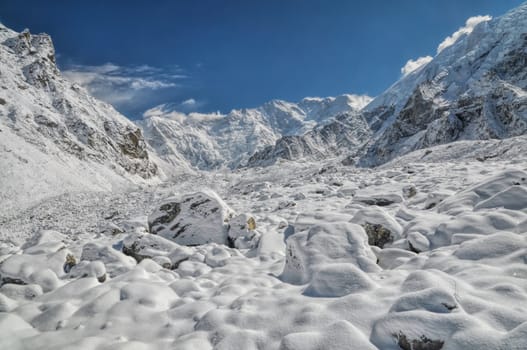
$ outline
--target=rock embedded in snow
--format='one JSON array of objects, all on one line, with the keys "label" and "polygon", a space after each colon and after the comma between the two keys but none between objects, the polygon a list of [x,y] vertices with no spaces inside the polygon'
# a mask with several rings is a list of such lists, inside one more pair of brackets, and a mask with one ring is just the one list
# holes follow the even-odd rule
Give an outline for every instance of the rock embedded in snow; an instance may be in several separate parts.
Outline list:
[{"label": "rock embedded in snow", "polygon": [[164,201],[148,218],[149,231],[182,245],[195,246],[209,243],[228,244],[228,223],[235,213],[228,206],[217,194],[212,191],[204,191],[186,195],[179,197],[170,198]]},{"label": "rock embedded in snow", "polygon": [[360,203],[373,206],[389,206],[393,204],[400,203],[404,201],[402,189],[398,186],[394,186],[390,184],[380,184],[371,186],[358,190],[353,198],[353,202]]},{"label": "rock embedded in snow", "polygon": [[401,237],[402,229],[401,225],[390,215],[384,209],[374,206],[366,207],[358,211],[351,220],[351,222],[361,225],[364,229],[368,237],[368,244],[382,248],[387,244],[393,243],[393,242]]},{"label": "rock embedded in snow", "polygon": [[257,247],[260,239],[260,233],[256,229],[256,222],[254,218],[248,214],[241,214],[234,217],[229,221],[228,240],[228,245],[235,248],[242,249],[253,249]]}]

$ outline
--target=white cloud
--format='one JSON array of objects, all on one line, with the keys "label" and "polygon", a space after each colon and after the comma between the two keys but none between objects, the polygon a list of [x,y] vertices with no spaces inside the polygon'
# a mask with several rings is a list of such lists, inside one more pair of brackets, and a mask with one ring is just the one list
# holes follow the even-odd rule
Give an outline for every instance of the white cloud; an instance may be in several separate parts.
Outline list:
[{"label": "white cloud", "polygon": [[196,105],[197,103],[197,101],[195,99],[191,98],[186,100],[181,103],[182,106],[187,106],[191,107]]},{"label": "white cloud", "polygon": [[92,95],[117,107],[135,104],[134,100],[139,97],[144,97],[146,92],[151,92],[156,90],[180,87],[179,80],[187,77],[179,73],[182,71],[176,65],[173,69],[167,70],[147,65],[129,66],[121,66],[111,63],[106,63],[98,66],[82,65],[73,65],[62,71],[63,75],[68,79],[86,88]]},{"label": "white cloud", "polygon": [[430,56],[426,56],[418,58],[416,60],[412,60],[412,59],[408,60],[404,67],[401,68],[401,72],[403,76],[407,75],[412,72],[421,67],[429,63],[433,58]]},{"label": "white cloud", "polygon": [[454,44],[459,38],[472,32],[476,25],[480,24],[479,23],[491,20],[493,18],[487,15],[485,16],[476,16],[468,18],[466,22],[465,26],[460,28],[450,36],[445,39],[437,48],[437,53],[439,53],[446,48]]},{"label": "white cloud", "polygon": [[218,112],[214,113],[199,113],[195,112],[189,113],[185,113],[177,109],[185,103],[192,101],[198,105],[201,104],[193,99],[189,99],[179,104],[175,104],[169,103],[156,106],[147,110],[143,114],[143,118],[160,117],[170,119],[177,121],[181,123],[188,122],[186,123],[199,122],[204,122],[219,119],[225,116]]}]

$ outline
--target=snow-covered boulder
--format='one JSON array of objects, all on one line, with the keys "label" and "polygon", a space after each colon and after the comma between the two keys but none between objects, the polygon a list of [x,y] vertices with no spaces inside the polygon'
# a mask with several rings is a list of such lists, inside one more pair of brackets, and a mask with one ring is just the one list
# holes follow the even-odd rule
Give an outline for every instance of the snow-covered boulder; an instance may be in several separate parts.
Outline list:
[{"label": "snow-covered boulder", "polygon": [[106,268],[104,264],[99,260],[93,261],[88,261],[84,260],[78,264],[74,265],[68,273],[68,277],[72,278],[76,278],[95,277],[101,283],[105,281],[107,277],[106,274]]},{"label": "snow-covered boulder", "polygon": [[345,320],[341,320],[326,327],[318,331],[311,331],[292,333],[285,336],[282,340],[280,344],[279,350],[306,350],[329,349],[340,350],[355,349],[372,350],[377,348],[370,343],[365,335],[353,325]]},{"label": "snow-covered boulder", "polygon": [[180,246],[169,240],[157,235],[147,234],[132,234],[123,239],[123,248],[122,250],[124,254],[133,257],[138,263],[144,259],[149,258],[151,259],[155,257],[165,256],[177,249]]},{"label": "snow-covered boulder", "polygon": [[80,261],[100,261],[104,264],[108,274],[112,277],[119,275],[128,271],[136,265],[136,261],[134,259],[111,247],[96,243],[88,243],[83,246]]},{"label": "snow-covered boulder", "polygon": [[182,245],[192,246],[210,243],[228,244],[228,223],[234,213],[222,199],[217,194],[212,191],[204,191],[177,197],[169,198],[162,203],[148,218],[149,231]]},{"label": "snow-covered boulder", "polygon": [[527,185],[527,173],[519,170],[508,170],[500,174],[477,184],[446,199],[438,205],[437,210],[441,212],[455,215],[465,210],[472,210],[475,206],[478,209],[491,208],[501,206],[511,208],[522,207],[525,203],[525,190],[522,186]]},{"label": "snow-covered boulder", "polygon": [[330,264],[343,263],[350,263],[365,272],[378,271],[380,267],[376,266],[376,258],[367,243],[368,239],[362,227],[358,225],[346,222],[321,223],[295,233],[292,225],[286,241],[286,263],[281,277],[286,282],[298,284],[308,283],[319,270],[325,268]]},{"label": "snow-covered boulder", "polygon": [[397,203],[401,203],[404,201],[402,188],[393,184],[385,184],[381,185],[370,186],[357,191],[353,198],[353,202],[358,203],[369,205],[384,206],[388,206]]},{"label": "snow-covered boulder", "polygon": [[308,286],[304,291],[305,295],[317,297],[338,297],[354,293],[369,291],[374,287],[374,284],[367,274],[352,264],[348,263],[337,263],[320,266],[314,274]]}]

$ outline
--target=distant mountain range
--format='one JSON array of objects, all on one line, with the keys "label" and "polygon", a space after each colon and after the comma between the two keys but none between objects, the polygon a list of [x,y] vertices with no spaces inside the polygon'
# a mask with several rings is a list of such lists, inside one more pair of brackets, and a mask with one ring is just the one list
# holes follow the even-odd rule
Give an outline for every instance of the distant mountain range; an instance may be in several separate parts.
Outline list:
[{"label": "distant mountain range", "polygon": [[258,108],[234,110],[225,115],[215,114],[200,114],[196,113],[185,115],[172,110],[165,105],[147,111],[143,120],[138,122],[152,151],[171,166],[182,166],[207,170],[224,167],[233,168],[245,165],[252,155],[272,145],[283,137],[293,137],[304,134],[329,123],[342,114],[355,114],[372,99],[366,96],[344,95],[334,98],[306,98],[297,103],[275,100],[269,102]]}]

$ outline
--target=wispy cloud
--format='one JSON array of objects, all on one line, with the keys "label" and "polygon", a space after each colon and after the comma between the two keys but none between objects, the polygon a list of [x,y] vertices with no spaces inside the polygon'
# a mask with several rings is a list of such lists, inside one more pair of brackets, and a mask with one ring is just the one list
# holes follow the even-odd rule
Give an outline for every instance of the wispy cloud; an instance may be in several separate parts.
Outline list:
[{"label": "wispy cloud", "polygon": [[188,78],[179,67],[163,68],[155,67],[148,65],[122,66],[111,63],[96,66],[90,65],[71,65],[63,70],[63,75],[68,79],[84,87],[94,96],[113,105],[118,108],[123,107],[130,107],[137,103],[143,103],[138,97],[144,98],[150,92],[165,89],[174,89],[182,87],[182,79]]},{"label": "wispy cloud", "polygon": [[439,53],[446,48],[454,44],[458,39],[464,35],[470,34],[473,30],[479,23],[489,21],[493,17],[486,15],[484,16],[477,16],[471,17],[466,20],[465,26],[460,28],[450,36],[446,38],[443,42],[440,43],[437,49],[437,53]]},{"label": "wispy cloud", "polygon": [[162,104],[146,110],[143,114],[143,118],[160,117],[175,120],[182,123],[204,122],[219,119],[225,116],[218,112],[214,113],[202,113],[192,112],[186,113],[182,111],[186,106],[191,105],[195,108],[203,103],[191,98],[180,103],[170,103]]},{"label": "wispy cloud", "polygon": [[418,58],[416,60],[412,60],[412,59],[408,60],[404,67],[401,68],[401,72],[403,76],[407,75],[412,72],[425,65],[429,63],[433,58],[430,56],[426,56]]}]

